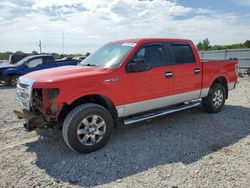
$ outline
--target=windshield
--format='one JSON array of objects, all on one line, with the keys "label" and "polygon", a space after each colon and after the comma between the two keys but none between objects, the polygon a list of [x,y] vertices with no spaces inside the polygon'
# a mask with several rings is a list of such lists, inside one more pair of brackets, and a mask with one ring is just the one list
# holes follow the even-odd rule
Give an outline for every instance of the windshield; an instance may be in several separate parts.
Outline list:
[{"label": "windshield", "polygon": [[130,43],[117,42],[113,43],[109,43],[105,45],[85,59],[79,63],[83,66],[94,66],[108,68],[116,68],[120,65],[122,61],[128,54],[131,50],[136,44],[137,43]]},{"label": "windshield", "polygon": [[17,66],[22,65],[29,59],[30,59],[29,55],[28,57],[26,57],[22,59],[16,63]]}]

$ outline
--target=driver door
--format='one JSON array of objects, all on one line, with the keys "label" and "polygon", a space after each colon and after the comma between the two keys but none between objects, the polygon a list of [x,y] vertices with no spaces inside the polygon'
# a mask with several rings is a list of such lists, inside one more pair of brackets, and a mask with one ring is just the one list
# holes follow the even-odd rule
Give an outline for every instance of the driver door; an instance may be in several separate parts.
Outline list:
[{"label": "driver door", "polygon": [[142,112],[166,106],[171,103],[171,96],[173,93],[173,79],[167,78],[166,73],[172,70],[172,66],[168,63],[168,59],[167,54],[165,50],[165,46],[161,43],[148,43],[140,47],[138,51],[134,55],[132,59],[129,63],[133,62],[137,59],[141,59],[145,62],[145,66],[147,66],[144,71],[140,72],[128,72],[124,75],[124,79],[126,91],[125,92],[126,94],[124,99],[125,101],[125,116]]}]

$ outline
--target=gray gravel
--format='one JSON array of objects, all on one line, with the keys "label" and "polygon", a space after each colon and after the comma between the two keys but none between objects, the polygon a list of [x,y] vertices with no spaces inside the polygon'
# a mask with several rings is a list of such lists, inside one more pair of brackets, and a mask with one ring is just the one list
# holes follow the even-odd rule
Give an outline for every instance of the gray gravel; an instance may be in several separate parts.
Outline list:
[{"label": "gray gravel", "polygon": [[215,114],[207,114],[200,108],[180,112],[146,122],[140,123],[119,129],[104,148],[94,153],[86,155],[75,154],[69,149],[65,145],[60,131],[48,130],[43,130],[26,133],[22,127],[22,120],[17,120],[11,111],[17,106],[15,100],[15,89],[0,86],[0,104],[1,108],[0,117],[0,187],[26,187],[30,186],[53,187],[75,187],[79,186],[90,187],[94,186],[107,187],[230,187],[250,187],[250,76],[241,80],[238,89],[231,92],[225,107],[221,113]]}]

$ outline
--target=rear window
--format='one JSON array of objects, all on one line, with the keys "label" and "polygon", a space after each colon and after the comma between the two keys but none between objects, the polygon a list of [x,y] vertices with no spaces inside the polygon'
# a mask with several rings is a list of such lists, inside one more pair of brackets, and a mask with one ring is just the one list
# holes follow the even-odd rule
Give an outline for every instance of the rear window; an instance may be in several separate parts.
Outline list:
[{"label": "rear window", "polygon": [[190,46],[188,45],[190,44],[184,43],[171,43],[170,46],[172,50],[174,55],[175,61],[176,64],[180,64],[195,63],[195,58],[192,50]]},{"label": "rear window", "polygon": [[43,57],[43,64],[51,64],[49,63],[53,62],[53,58],[51,57],[45,57],[47,56]]}]

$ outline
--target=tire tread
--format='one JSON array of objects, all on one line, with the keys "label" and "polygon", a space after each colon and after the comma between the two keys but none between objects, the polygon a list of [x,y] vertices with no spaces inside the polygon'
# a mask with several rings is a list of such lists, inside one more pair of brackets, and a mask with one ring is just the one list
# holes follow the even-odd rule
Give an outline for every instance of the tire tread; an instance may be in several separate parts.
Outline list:
[{"label": "tire tread", "polygon": [[[107,113],[110,113],[107,109],[102,106],[101,106],[97,104],[92,103],[88,103],[80,105],[75,108],[70,112],[69,113],[66,117],[63,124],[62,131],[63,138],[67,146],[73,151],[77,153],[80,153],[77,151],[70,145],[69,139],[70,135],[71,137],[69,129],[71,125],[71,123],[76,116],[82,112],[86,110],[89,110],[94,111],[95,108],[98,108],[103,110]],[[112,120],[111,122],[113,122]],[[110,116],[111,118],[111,115]],[[112,125],[113,127],[113,124]]]},{"label": "tire tread", "polygon": [[[208,96],[205,98],[203,98],[202,102],[204,110],[209,113],[216,113],[220,111],[221,111],[222,107],[224,106],[225,98],[226,91],[224,86],[222,84],[218,83],[214,83],[209,91]],[[222,106],[218,109],[215,110],[212,105],[211,102],[212,104],[214,90],[218,88],[222,88],[224,93],[224,100]]]}]

